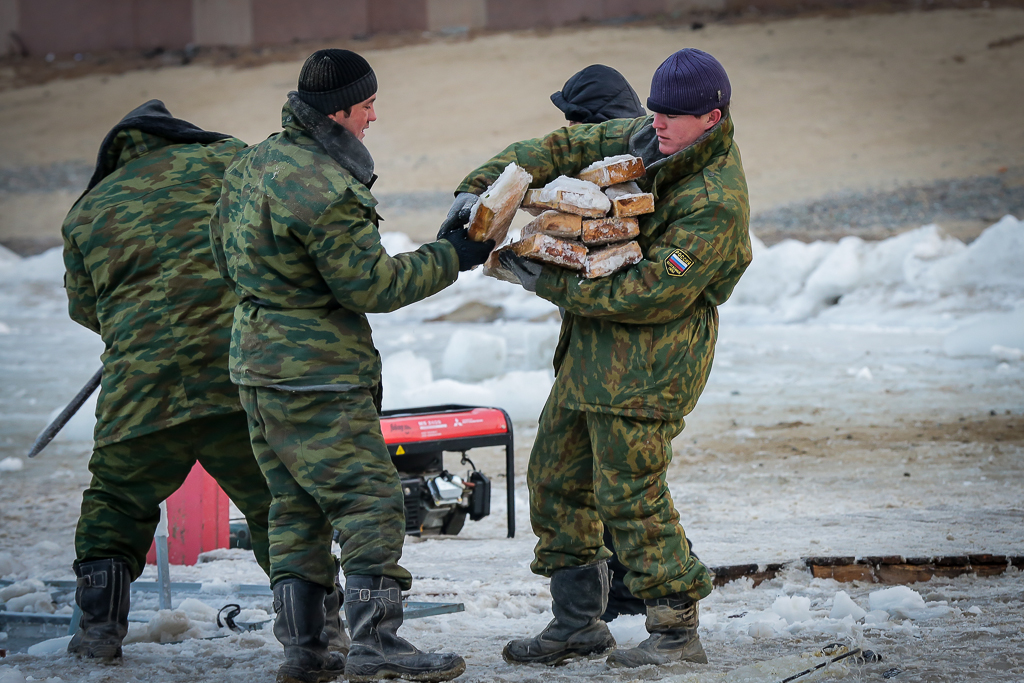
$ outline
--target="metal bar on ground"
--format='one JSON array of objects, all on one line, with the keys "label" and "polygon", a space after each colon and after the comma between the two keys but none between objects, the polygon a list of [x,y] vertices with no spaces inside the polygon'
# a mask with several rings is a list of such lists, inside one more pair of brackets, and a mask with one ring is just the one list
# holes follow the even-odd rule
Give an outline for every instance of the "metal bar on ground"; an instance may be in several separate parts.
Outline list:
[{"label": "metal bar on ground", "polygon": [[168,534],[168,518],[167,505],[166,500],[160,503],[160,520],[154,538],[156,552],[159,592],[159,603],[160,609],[171,609],[172,605],[171,598],[171,585],[169,569],[169,560],[167,540]]}]

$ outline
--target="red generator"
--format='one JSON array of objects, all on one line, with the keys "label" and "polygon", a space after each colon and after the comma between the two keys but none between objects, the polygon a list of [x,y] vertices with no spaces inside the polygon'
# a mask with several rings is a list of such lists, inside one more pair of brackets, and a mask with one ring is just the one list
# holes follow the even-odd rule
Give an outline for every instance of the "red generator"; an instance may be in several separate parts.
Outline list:
[{"label": "red generator", "polygon": [[[501,408],[455,405],[440,405],[427,407],[382,411],[381,416],[382,433],[401,480],[404,496],[407,534],[417,536],[459,533],[467,519],[477,521],[490,514],[491,487],[489,478],[477,469],[465,453],[474,448],[492,446],[505,446],[507,517],[507,537],[512,538],[515,532],[514,487],[514,452],[512,423],[507,413]],[[445,452],[461,453],[460,464],[472,467],[467,479],[452,473],[443,465]]]}]

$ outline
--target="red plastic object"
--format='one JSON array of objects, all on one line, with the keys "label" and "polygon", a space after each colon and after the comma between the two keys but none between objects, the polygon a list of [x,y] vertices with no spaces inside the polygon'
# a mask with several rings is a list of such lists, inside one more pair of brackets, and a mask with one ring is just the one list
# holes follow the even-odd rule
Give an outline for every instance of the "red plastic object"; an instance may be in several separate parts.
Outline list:
[{"label": "red plastic object", "polygon": [[492,408],[476,408],[467,411],[393,417],[381,417],[381,427],[385,441],[388,445],[416,443],[426,441],[466,438],[499,434],[506,434],[508,430],[505,414],[501,410]]},{"label": "red plastic object", "polygon": [[[180,488],[167,499],[168,525],[168,555],[170,564],[185,565],[195,565],[200,553],[229,546],[229,499],[213,478],[197,462]],[[147,563],[156,564],[155,542],[151,547],[147,556]]]}]

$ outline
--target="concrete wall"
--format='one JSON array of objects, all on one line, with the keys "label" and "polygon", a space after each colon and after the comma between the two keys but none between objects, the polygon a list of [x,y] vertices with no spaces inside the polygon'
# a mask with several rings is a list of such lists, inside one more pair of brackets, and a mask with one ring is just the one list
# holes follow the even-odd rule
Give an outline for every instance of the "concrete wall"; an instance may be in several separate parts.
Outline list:
[{"label": "concrete wall", "polygon": [[[182,48],[190,44],[209,46],[283,45],[296,40],[347,39],[375,34],[402,32],[457,32],[472,29],[507,30],[562,26],[585,21],[607,21],[664,16],[678,18],[718,12],[739,13],[753,8],[768,12],[805,8],[852,7],[871,4],[876,0],[0,0],[0,55],[17,51],[20,42],[11,38],[13,32],[30,55],[59,54],[115,49]],[[939,0],[935,4],[954,4],[968,0]],[[891,0],[911,7],[917,0]]]}]

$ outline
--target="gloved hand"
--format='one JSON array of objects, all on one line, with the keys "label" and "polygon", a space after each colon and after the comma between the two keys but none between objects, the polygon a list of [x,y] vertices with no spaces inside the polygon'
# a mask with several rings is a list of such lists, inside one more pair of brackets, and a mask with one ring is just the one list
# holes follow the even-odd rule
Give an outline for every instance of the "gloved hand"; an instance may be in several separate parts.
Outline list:
[{"label": "gloved hand", "polygon": [[478,242],[471,240],[465,227],[452,227],[439,238],[450,242],[455,249],[459,262],[459,268],[460,272],[469,270],[483,263],[487,258],[495,246],[494,240],[489,240],[482,242]]},{"label": "gloved hand", "polygon": [[454,231],[463,226],[468,222],[471,210],[479,198],[478,195],[467,192],[457,194],[445,219],[441,225],[437,235],[437,239],[445,238],[449,233]]},{"label": "gloved hand", "polygon": [[517,278],[520,283],[527,291],[536,292],[537,281],[543,270],[542,265],[519,256],[510,250],[500,251],[498,258],[499,262]]}]

